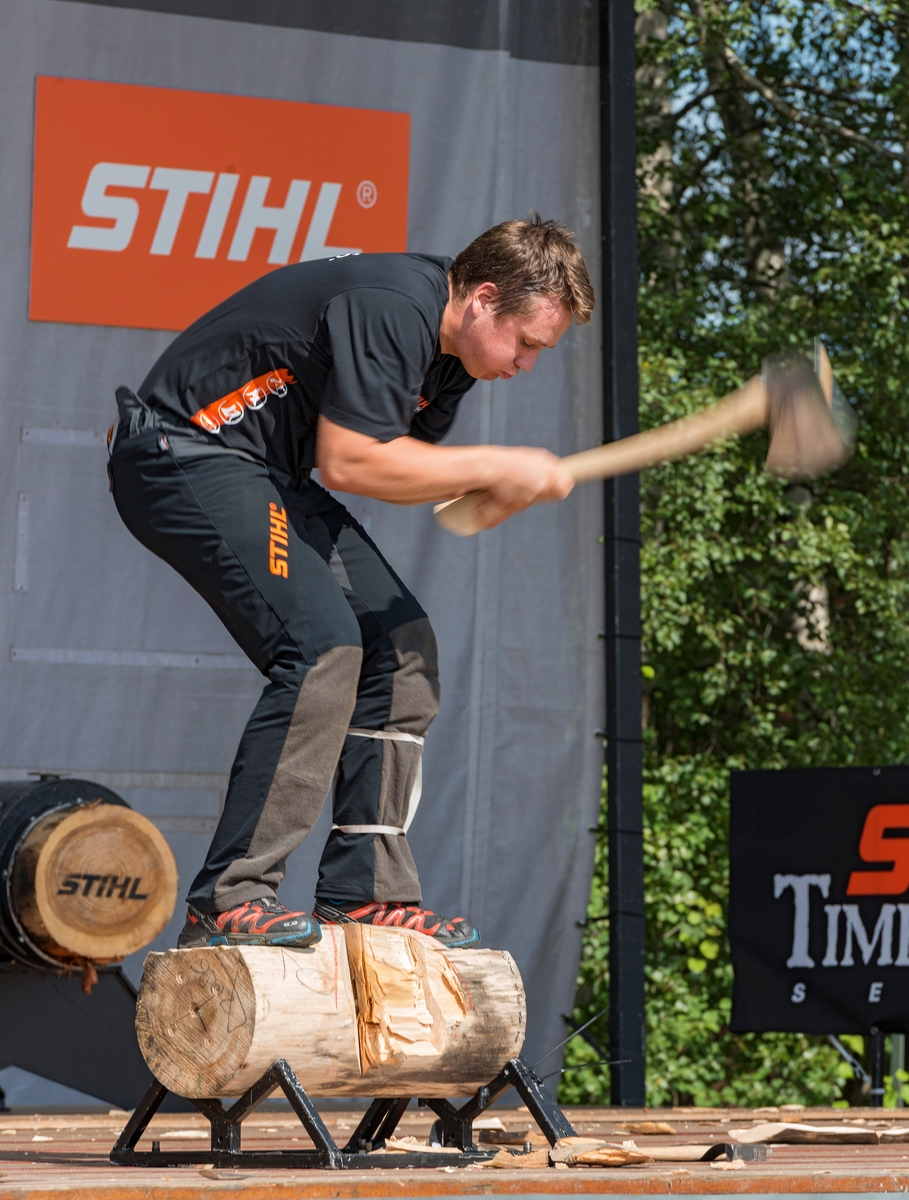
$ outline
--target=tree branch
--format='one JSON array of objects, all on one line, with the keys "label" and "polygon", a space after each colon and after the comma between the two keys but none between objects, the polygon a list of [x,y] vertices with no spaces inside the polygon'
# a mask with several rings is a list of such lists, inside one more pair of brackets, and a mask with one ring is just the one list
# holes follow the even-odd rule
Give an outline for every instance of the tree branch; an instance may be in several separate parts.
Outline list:
[{"label": "tree branch", "polygon": [[870,5],[860,2],[860,0],[841,0],[846,6],[860,12],[865,16],[873,20],[881,27],[886,29],[889,28],[886,22]]},{"label": "tree branch", "polygon": [[683,118],[693,109],[709,97],[718,93],[721,89],[715,86],[709,86],[682,106],[680,109],[669,114],[670,118],[673,122],[677,122]]},{"label": "tree branch", "polygon": [[720,43],[720,52],[729,69],[748,87],[758,93],[780,114],[796,124],[814,129],[822,129],[856,145],[860,145],[878,155],[902,162],[907,159],[903,151],[895,151],[881,145],[865,135],[851,129],[830,118],[809,113],[787,102],[768,85],[751,73],[732,50],[724,43]]},{"label": "tree branch", "polygon": [[829,99],[842,101],[846,103],[859,105],[874,102],[874,97],[870,95],[861,96],[855,93],[849,93],[821,87],[816,85],[800,82],[791,78],[786,78],[779,82],[779,87],[808,92]]}]

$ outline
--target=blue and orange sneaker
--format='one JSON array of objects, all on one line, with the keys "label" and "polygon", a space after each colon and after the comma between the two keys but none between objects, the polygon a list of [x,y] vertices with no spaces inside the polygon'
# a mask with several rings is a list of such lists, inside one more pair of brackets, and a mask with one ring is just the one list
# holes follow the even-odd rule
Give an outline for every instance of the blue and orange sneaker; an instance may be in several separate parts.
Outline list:
[{"label": "blue and orange sneaker", "polygon": [[433,938],[449,949],[471,948],[478,945],[480,938],[478,930],[463,917],[448,918],[413,904],[371,902],[364,905],[335,903],[317,899],[313,913],[322,923],[358,923],[401,928],[421,933]]},{"label": "blue and orange sneaker", "polygon": [[185,926],[178,939],[178,949],[226,945],[270,945],[299,948],[313,945],[321,940],[321,930],[317,921],[304,912],[293,912],[271,897],[246,902],[221,913],[204,913],[189,905]]}]

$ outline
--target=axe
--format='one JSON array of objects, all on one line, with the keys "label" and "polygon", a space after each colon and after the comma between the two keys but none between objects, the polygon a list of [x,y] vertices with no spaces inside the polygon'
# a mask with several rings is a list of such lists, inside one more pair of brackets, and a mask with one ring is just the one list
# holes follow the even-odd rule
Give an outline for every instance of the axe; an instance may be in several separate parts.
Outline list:
[{"label": "axe", "polygon": [[[764,469],[789,481],[810,479],[838,467],[853,453],[856,420],[834,377],[828,354],[819,339],[815,341],[813,356],[802,354],[782,356],[765,360],[763,372],[714,405],[674,422],[561,459],[577,482],[608,478],[630,473],[701,450],[718,439],[734,434],[741,436],[767,426],[771,437]],[[462,537],[471,536],[484,528],[477,513],[482,493],[474,492],[434,507],[437,523]]]}]

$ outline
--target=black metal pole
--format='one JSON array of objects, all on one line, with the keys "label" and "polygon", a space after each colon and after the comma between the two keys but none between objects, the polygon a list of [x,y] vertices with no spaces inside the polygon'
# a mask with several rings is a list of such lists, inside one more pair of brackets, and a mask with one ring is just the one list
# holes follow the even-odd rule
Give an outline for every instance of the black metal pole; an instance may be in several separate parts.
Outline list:
[{"label": "black metal pole", "polygon": [[872,1027],[870,1031],[870,1087],[869,1102],[871,1107],[882,1107],[885,1093],[884,1082],[884,1033],[876,1027]]},{"label": "black metal pole", "polygon": [[[644,951],[639,533],[639,491],[637,474],[609,481],[605,485],[606,641],[606,706],[609,880],[610,1059],[625,1060],[611,1067],[611,1103],[639,1107],[645,1100],[644,1053]],[[608,442],[633,434],[638,429],[635,132],[635,45],[633,0],[600,0],[600,61],[603,369],[604,440]]]}]

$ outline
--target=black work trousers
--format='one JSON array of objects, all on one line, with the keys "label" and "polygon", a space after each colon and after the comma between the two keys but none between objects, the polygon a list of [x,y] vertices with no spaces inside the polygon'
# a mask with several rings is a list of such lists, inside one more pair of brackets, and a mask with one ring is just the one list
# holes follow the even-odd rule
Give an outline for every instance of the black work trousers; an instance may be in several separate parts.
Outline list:
[{"label": "black work trousers", "polygon": [[147,547],[175,568],[211,606],[232,636],[268,681],[247,725],[232,768],[225,806],[204,865],[192,885],[188,901],[205,912],[220,911],[274,892],[284,875],[286,858],[313,828],[334,779],[333,828],[321,859],[317,898],[338,902],[422,901],[417,873],[403,830],[419,798],[421,742],[439,706],[435,639],[426,614],[346,508],[313,481],[294,482],[259,463],[224,450],[199,458],[176,457],[165,430],[152,427],[130,433],[122,421],[109,466],[114,499],[126,527]]}]

